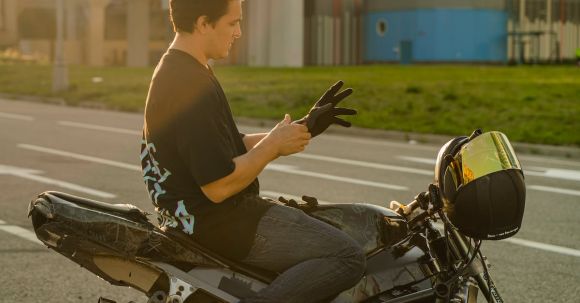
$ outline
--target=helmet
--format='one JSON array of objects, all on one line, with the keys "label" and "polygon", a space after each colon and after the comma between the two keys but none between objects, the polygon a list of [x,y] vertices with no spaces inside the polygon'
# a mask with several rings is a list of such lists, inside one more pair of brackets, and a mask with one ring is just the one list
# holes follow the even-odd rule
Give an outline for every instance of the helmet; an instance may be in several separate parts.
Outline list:
[{"label": "helmet", "polygon": [[523,172],[513,149],[506,136],[500,132],[494,131],[481,134],[476,132],[470,137],[459,137],[452,140],[442,147],[438,155],[435,173],[435,183],[438,187],[442,198],[445,212],[453,224],[465,235],[479,240],[498,240],[510,237],[517,233],[520,229],[523,217],[525,204],[525,185]]}]

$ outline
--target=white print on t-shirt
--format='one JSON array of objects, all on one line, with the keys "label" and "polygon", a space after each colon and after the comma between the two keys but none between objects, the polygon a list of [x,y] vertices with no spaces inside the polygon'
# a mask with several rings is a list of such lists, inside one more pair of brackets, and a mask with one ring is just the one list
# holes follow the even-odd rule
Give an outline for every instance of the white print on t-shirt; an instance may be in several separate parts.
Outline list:
[{"label": "white print on t-shirt", "polygon": [[193,229],[195,220],[193,215],[190,215],[187,211],[185,207],[183,199],[182,201],[178,201],[177,206],[175,213],[175,217],[180,220],[184,228],[183,227],[183,232],[187,234],[193,234]]},{"label": "white print on t-shirt", "polygon": [[163,209],[157,209],[159,227],[166,227],[177,228],[180,222],[183,227],[183,232],[190,235],[193,234],[194,224],[195,220],[194,216],[189,214],[186,209],[183,200],[178,201],[176,209],[173,215],[169,210]]},{"label": "white print on t-shirt", "polygon": [[[159,168],[159,162],[155,160],[154,154],[156,151],[155,147],[153,143],[149,143],[144,139],[142,139],[142,150],[140,158],[142,162],[145,160],[146,165],[144,165],[143,170],[143,174],[144,180],[150,190],[149,194],[152,200],[157,203],[160,196],[167,192],[162,188],[162,183],[171,175],[170,171],[164,168]],[[149,182],[153,182],[151,187]]]},{"label": "white print on t-shirt", "polygon": [[165,209],[156,209],[158,214],[158,223],[160,228],[167,227],[176,228],[178,227],[178,223],[176,218],[169,211]]}]

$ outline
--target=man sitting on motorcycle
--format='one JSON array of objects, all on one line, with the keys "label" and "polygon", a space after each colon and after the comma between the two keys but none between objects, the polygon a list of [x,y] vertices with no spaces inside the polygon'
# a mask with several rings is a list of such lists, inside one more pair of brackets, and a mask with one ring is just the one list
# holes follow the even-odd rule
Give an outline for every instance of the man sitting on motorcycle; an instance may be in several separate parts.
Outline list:
[{"label": "man sitting on motorcycle", "polygon": [[223,256],[281,274],[266,288],[249,298],[243,298],[242,302],[317,302],[356,285],[365,271],[365,256],[360,246],[346,234],[334,227],[310,217],[300,210],[278,204],[260,197],[257,177],[267,164],[278,158],[303,151],[311,138],[335,123],[347,126],[351,125],[335,116],[344,114],[353,115],[354,110],[335,108],[336,104],[351,93],[351,89],[338,93],[343,83],[337,83],[317,102],[307,117],[292,123],[289,114],[268,133],[243,135],[239,133],[232,116],[226,97],[207,60],[226,58],[235,40],[241,37],[242,0],[170,0],[171,18],[176,35],[171,45],[160,61],[152,78],[146,104],[141,158],[144,178],[159,217],[160,226],[179,230],[189,235],[191,239]]}]

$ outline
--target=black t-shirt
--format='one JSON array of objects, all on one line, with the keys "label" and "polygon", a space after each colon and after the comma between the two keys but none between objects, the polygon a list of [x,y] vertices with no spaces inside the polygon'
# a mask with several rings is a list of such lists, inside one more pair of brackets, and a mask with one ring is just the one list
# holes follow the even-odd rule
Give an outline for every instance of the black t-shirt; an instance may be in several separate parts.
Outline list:
[{"label": "black t-shirt", "polygon": [[218,204],[211,202],[202,192],[201,187],[231,174],[235,168],[234,158],[247,152],[240,133],[235,125],[228,102],[219,83],[211,71],[198,62],[194,57],[182,51],[170,49],[163,57],[155,70],[151,83],[146,105],[141,158],[144,179],[151,198],[157,210],[160,226],[178,229],[192,236],[195,241],[227,257],[240,260],[246,256],[252,243],[259,219],[272,204],[258,197],[259,185],[257,178],[251,184],[239,193]]}]

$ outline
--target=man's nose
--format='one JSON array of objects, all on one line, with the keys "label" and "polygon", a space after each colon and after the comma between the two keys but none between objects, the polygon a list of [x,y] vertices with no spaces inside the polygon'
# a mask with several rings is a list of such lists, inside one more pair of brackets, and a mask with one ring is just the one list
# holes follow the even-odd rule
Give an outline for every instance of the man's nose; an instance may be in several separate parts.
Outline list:
[{"label": "man's nose", "polygon": [[238,39],[239,38],[242,36],[241,26],[239,25],[238,25],[234,33],[234,38]]}]

